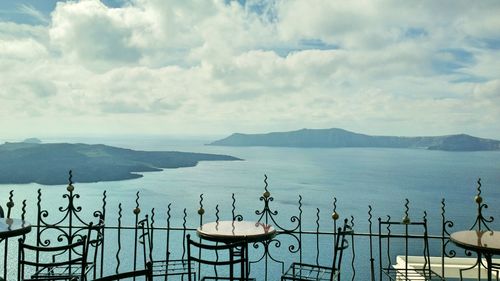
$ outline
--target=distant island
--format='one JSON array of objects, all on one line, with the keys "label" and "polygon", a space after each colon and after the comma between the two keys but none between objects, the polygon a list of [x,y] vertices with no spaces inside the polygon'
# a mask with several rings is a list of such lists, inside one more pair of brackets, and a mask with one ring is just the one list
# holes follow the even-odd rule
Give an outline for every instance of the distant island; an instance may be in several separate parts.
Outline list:
[{"label": "distant island", "polygon": [[28,138],[26,139],[22,142],[27,143],[41,144],[43,142],[40,139],[36,138]]},{"label": "distant island", "polygon": [[142,177],[141,172],[160,171],[164,169],[196,166],[199,161],[214,161],[241,160],[232,156],[196,153],[164,151],[139,151],[103,145],[74,144],[64,143],[51,143],[43,144],[37,139],[32,138],[22,142],[14,143],[10,142],[0,145],[0,184],[13,184],[36,183],[48,185],[64,184],[68,182],[68,170],[73,170],[73,181],[79,182],[117,181]]},{"label": "distant island", "polygon": [[285,132],[276,132],[264,134],[246,134],[236,133],[226,138],[212,142],[208,145],[225,146],[257,146],[280,147],[310,147],[329,148],[352,147],[370,147],[393,148],[420,148],[432,150],[457,151],[481,151],[500,150],[500,141],[489,139],[479,138],[464,134],[427,137],[407,137],[385,136],[374,136],[351,132],[343,129],[335,128],[329,129],[303,129],[295,131]]}]

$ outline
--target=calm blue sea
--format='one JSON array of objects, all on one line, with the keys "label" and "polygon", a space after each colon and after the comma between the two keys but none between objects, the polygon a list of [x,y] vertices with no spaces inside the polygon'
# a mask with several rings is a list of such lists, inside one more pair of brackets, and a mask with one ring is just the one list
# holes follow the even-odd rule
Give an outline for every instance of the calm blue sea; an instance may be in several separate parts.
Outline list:
[{"label": "calm blue sea", "polygon": [[[259,198],[264,190],[264,174],[268,176],[269,190],[274,198],[271,207],[279,211],[278,219],[285,226],[290,226],[289,217],[298,213],[298,195],[302,195],[304,215],[303,224],[305,229],[315,229],[315,213],[320,210],[320,222],[322,230],[331,230],[331,217],[334,197],[337,197],[337,212],[343,217],[354,216],[358,228],[366,232],[368,204],[372,206],[374,217],[390,215],[397,218],[403,216],[405,197],[410,199],[410,217],[419,219],[427,210],[433,233],[439,231],[441,214],[441,200],[446,197],[446,215],[455,221],[455,229],[469,228],[474,222],[476,211],[473,199],[476,194],[477,178],[482,178],[482,196],[489,207],[486,212],[500,220],[500,152],[451,152],[410,149],[358,148],[278,148],[256,147],[219,147],[203,145],[211,141],[207,139],[183,139],[143,137],[117,139],[74,139],[46,140],[54,142],[62,141],[106,144],[135,149],[150,150],[168,150],[225,154],[243,159],[243,161],[211,162],[201,162],[195,167],[165,170],[161,172],[146,173],[143,178],[118,182],[80,183],[75,184],[76,190],[82,197],[78,200],[85,209],[100,208],[102,191],[107,190],[108,205],[110,216],[114,218],[118,202],[123,202],[124,211],[131,215],[136,191],[140,191],[140,202],[143,210],[155,207],[158,213],[165,212],[167,204],[171,202],[175,221],[180,222],[182,209],[187,208],[190,216],[196,214],[200,194],[204,193],[204,205],[207,213],[206,220],[214,218],[215,208],[218,203],[221,219],[230,219],[231,193],[235,193],[237,211],[247,219],[256,219],[255,210],[264,207]],[[43,192],[43,201],[46,206],[59,206],[65,186],[41,186],[37,184],[20,185],[0,185],[0,204],[6,205],[9,190],[15,190],[15,214],[20,214],[20,200],[26,199],[28,206],[28,218],[33,215],[36,190],[40,188]],[[78,171],[74,171],[75,178],[78,179]]]}]

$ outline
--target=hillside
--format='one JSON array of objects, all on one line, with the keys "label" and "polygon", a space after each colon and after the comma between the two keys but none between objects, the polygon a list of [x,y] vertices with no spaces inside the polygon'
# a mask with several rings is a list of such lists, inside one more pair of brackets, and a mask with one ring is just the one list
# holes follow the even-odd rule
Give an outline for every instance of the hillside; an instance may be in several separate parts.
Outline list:
[{"label": "hillside", "polygon": [[6,143],[0,146],[0,184],[29,183],[35,183],[51,185],[67,183],[67,174],[70,169],[74,172],[73,181],[81,182],[113,181],[131,179],[142,177],[141,172],[160,171],[167,168],[193,167],[200,161],[240,160],[232,156],[209,154],[163,151],[139,151],[103,145],[96,145],[59,143],[41,144],[34,142],[22,142],[20,143]]},{"label": "hillside", "polygon": [[488,139],[479,138],[464,134],[429,137],[407,137],[385,136],[373,136],[351,132],[346,130],[335,128],[330,129],[305,129],[287,132],[276,132],[264,134],[244,134],[236,133],[226,138],[212,142],[208,145],[229,146],[260,146],[283,147],[374,147],[397,148],[421,148],[433,150],[460,151],[469,151],[500,150],[500,141]]}]

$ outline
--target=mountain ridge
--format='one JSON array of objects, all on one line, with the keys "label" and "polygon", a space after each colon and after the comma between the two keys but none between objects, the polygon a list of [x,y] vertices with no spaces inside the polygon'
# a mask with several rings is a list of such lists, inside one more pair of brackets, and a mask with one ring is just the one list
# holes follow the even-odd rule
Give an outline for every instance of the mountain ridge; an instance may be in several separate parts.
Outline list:
[{"label": "mountain ridge", "polygon": [[500,150],[500,141],[496,140],[475,137],[465,134],[460,134],[437,136],[419,136],[415,137],[395,136],[376,136],[353,132],[341,128],[319,129],[306,129],[284,132],[273,132],[262,134],[249,134],[235,133],[223,139],[217,140],[207,145],[224,146],[259,146],[282,147],[321,147],[325,148],[348,147],[374,147],[397,148],[420,148],[432,150],[459,151],[471,151]]}]

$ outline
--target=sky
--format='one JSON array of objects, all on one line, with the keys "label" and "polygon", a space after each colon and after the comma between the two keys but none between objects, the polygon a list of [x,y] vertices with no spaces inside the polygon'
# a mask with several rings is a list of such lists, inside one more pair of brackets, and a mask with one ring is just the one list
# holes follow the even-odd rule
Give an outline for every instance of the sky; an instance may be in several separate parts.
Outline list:
[{"label": "sky", "polygon": [[235,132],[258,133],[306,128],[340,128],[375,135],[415,136],[465,133],[481,137],[500,139],[500,1],[370,1],[298,0],[84,0],[80,1],[27,0],[23,1],[0,1],[0,137],[7,138],[58,136],[117,136],[121,135],[224,136]]}]

